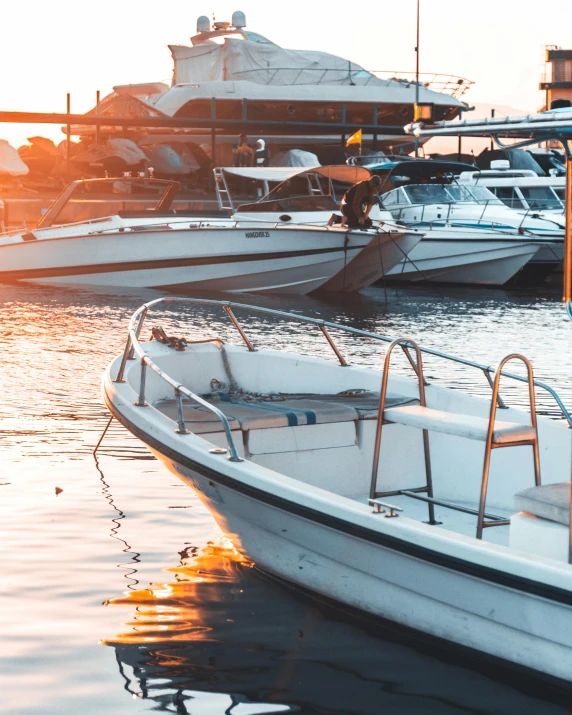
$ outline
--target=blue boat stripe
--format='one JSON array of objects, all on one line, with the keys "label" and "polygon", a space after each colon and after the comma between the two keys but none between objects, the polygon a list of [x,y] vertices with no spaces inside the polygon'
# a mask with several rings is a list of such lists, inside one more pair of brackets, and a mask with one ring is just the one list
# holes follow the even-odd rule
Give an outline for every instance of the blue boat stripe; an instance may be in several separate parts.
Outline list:
[{"label": "blue boat stripe", "polygon": [[234,400],[227,394],[221,394],[220,397],[221,401],[261,410],[275,410],[285,415],[288,420],[288,426],[297,426],[299,422],[295,412],[302,412],[306,417],[307,425],[313,425],[317,424],[317,419],[316,414],[314,411],[301,408],[295,408],[266,403],[258,404],[254,404],[250,402],[239,402]]}]

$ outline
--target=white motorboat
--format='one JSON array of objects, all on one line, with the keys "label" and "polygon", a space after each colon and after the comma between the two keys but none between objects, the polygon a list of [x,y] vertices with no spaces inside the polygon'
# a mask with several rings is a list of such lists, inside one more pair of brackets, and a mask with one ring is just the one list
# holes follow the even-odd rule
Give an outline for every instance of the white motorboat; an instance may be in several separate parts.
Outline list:
[{"label": "white motorboat", "polygon": [[[540,176],[531,170],[518,170],[494,167],[489,170],[462,172],[457,179],[459,184],[473,186],[485,186],[507,206],[518,211],[521,216],[541,219],[553,225],[555,229],[563,231],[565,227],[564,205],[565,177],[557,176]],[[550,247],[544,247],[539,250],[530,265],[536,265],[540,270],[545,265],[547,273],[551,272],[554,261],[554,250]],[[507,160],[497,160],[494,164],[508,164]]]},{"label": "white motorboat", "polygon": [[[104,375],[103,394],[112,415],[143,441],[160,460],[194,490],[238,548],[264,570],[347,605],[564,681],[572,682],[572,569],[569,563],[572,418],[553,388],[534,380],[530,363],[520,355],[505,356],[496,369],[419,347],[410,339],[398,340],[310,318],[226,302],[165,298],[143,305],[132,317],[124,353],[113,361]],[[253,346],[234,313],[246,309],[322,331],[339,362]],[[139,343],[142,326],[159,304],[172,308],[182,302],[224,309],[245,343],[233,346],[188,324],[196,341],[169,338],[155,323],[154,341]],[[421,356],[427,353],[484,372],[492,387],[491,400],[471,396],[462,391],[426,383]],[[383,371],[347,364],[329,332],[332,328],[388,345]],[[528,385],[531,411],[506,407],[498,395],[501,380],[520,380]],[[567,419],[560,421],[536,416],[534,388],[548,390]],[[414,370],[412,378],[389,373],[394,348],[404,349]],[[506,372],[510,360],[525,362],[526,376]]]},{"label": "white motorboat", "polygon": [[[462,172],[457,178],[458,184],[473,186],[483,186],[487,188],[508,207],[531,215],[538,214],[546,218],[557,221],[562,229],[564,221],[564,205],[565,177],[555,176],[540,176],[531,170],[521,170],[506,168],[494,168],[487,170],[473,170]],[[504,164],[504,160],[498,160],[492,164]]]},{"label": "white motorboat", "polygon": [[[102,285],[119,285],[127,287],[184,288],[238,292],[272,292],[304,294],[319,288],[338,274],[378,235],[376,230],[350,231],[334,227],[283,225],[268,222],[240,223],[221,212],[214,212],[210,218],[203,213],[170,209],[179,187],[177,182],[138,178],[117,180],[97,179],[73,182],[64,191],[33,230],[0,236],[0,281],[29,281],[53,284]],[[131,208],[119,211],[116,215],[97,218],[98,212],[108,210],[104,197],[110,193],[119,194]],[[153,208],[139,208],[152,198]]]},{"label": "white motorboat", "polygon": [[[279,225],[327,226],[332,224],[332,217],[341,222],[342,217],[339,213],[339,205],[345,191],[354,183],[370,178],[371,174],[367,169],[342,165],[333,166],[278,168],[271,167],[219,168],[214,170],[216,191],[220,209],[229,211],[233,219],[242,224],[256,225],[263,222]],[[397,224],[389,211],[384,211],[377,205],[372,208],[370,215],[376,230],[368,245],[336,275],[320,287],[322,291],[349,292],[360,290],[384,278],[390,271],[407,257],[424,235],[420,230],[406,228]],[[235,191],[246,182],[264,192],[264,196],[254,203],[250,197],[246,202]]]},{"label": "white motorboat", "polygon": [[457,183],[455,176],[467,166],[450,162],[420,160],[399,162],[387,170],[386,180],[393,188],[382,195],[383,205],[399,223],[425,231],[426,236],[410,254],[408,259],[388,274],[392,278],[411,281],[424,280],[455,283],[470,283],[488,285],[503,285],[519,274],[519,280],[526,284],[540,280],[560,264],[563,256],[564,231],[559,224],[540,215],[509,208],[484,186]]}]

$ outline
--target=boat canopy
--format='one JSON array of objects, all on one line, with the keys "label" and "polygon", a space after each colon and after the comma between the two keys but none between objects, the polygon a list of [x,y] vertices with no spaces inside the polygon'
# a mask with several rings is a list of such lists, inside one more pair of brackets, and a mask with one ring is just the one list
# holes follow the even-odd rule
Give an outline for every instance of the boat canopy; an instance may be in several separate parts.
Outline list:
[{"label": "boat canopy", "polygon": [[342,183],[355,183],[368,179],[371,175],[370,171],[363,167],[343,165],[334,165],[332,166],[302,167],[223,167],[222,169],[225,173],[250,179],[271,182],[284,182],[302,173],[314,173]]}]

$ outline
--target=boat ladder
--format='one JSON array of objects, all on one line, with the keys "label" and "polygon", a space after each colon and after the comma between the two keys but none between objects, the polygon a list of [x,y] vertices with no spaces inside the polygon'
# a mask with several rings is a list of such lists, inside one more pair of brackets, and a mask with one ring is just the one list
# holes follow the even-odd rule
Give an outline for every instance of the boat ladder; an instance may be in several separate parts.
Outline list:
[{"label": "boat ladder", "polygon": [[224,172],[221,168],[214,168],[213,172],[214,174],[215,188],[220,210],[229,210],[234,212],[234,208],[231,195],[227,184]]},{"label": "boat ladder", "polygon": [[[492,397],[489,418],[444,412],[427,407],[421,350],[415,341],[408,339],[397,339],[389,345],[385,358],[382,379],[370,491],[370,500],[391,496],[402,495],[426,502],[428,506],[429,524],[436,525],[434,509],[435,505],[471,514],[477,516],[476,538],[481,540],[484,527],[508,525],[511,521],[485,512],[492,450],[499,448],[531,445],[533,450],[535,486],[541,485],[537,421],[535,402],[533,369],[529,359],[519,354],[511,354],[504,357],[497,367],[492,385]],[[434,498],[430,454],[429,430],[486,442],[478,510]],[[383,425],[390,423],[422,428],[424,454],[425,486],[388,491],[384,490],[378,491],[380,450]],[[499,397],[500,378],[505,364],[513,360],[523,361],[527,371],[531,421],[530,425],[495,421],[498,404],[504,406]],[[399,346],[403,350],[418,378],[419,392],[419,405],[407,405],[385,409],[390,363],[393,350]],[[412,357],[410,350],[414,350],[416,359]]]}]

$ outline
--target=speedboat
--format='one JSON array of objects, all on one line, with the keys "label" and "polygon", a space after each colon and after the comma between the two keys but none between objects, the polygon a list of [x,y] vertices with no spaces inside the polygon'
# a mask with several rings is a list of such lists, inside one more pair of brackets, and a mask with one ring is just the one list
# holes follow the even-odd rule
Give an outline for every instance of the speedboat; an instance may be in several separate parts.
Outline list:
[{"label": "speedboat", "polygon": [[457,182],[455,176],[471,167],[453,162],[420,160],[396,163],[384,172],[387,190],[381,198],[383,205],[399,223],[425,231],[426,236],[403,263],[388,274],[392,278],[411,281],[425,280],[452,283],[467,283],[502,286],[517,276],[523,284],[541,280],[561,263],[563,256],[564,233],[561,225],[538,214],[510,209],[485,186]]},{"label": "speedboat", "polygon": [[[495,167],[488,170],[462,172],[457,179],[459,184],[471,186],[483,186],[488,189],[508,207],[517,210],[520,215],[527,218],[540,219],[553,225],[555,229],[563,231],[565,227],[564,205],[565,177],[557,176],[540,176],[532,170],[520,170],[505,168],[498,168],[499,163],[503,166],[509,162],[505,160],[498,160],[490,165]],[[539,267],[541,274],[543,263],[548,274],[552,269],[555,257],[553,247],[540,248],[530,265]]]},{"label": "speedboat", "polygon": [[[339,204],[346,190],[353,184],[371,178],[371,172],[364,168],[342,165],[332,166],[276,168],[272,167],[218,168],[214,170],[216,192],[220,209],[229,211],[233,219],[242,224],[257,224],[264,222],[279,225],[327,226],[340,224],[343,217],[339,213]],[[419,230],[398,225],[393,219],[391,213],[374,204],[370,214],[376,231],[366,248],[345,265],[344,269],[320,287],[322,291],[353,292],[364,288],[384,278],[396,266],[406,258],[425,235]],[[265,194],[256,201],[239,193],[246,183],[252,193],[253,187]]]},{"label": "speedboat", "polygon": [[[272,292],[304,294],[319,288],[343,271],[377,234],[376,230],[356,231],[324,226],[279,225],[273,222],[239,223],[224,212],[205,213],[171,208],[179,187],[179,182],[142,178],[84,180],[71,183],[56,200],[34,229],[0,236],[0,281],[28,281],[62,285],[119,285],[127,287],[182,288],[236,292]],[[109,211],[107,198],[110,194],[122,199],[124,207],[114,215],[101,215]]]},{"label": "speedboat", "polygon": [[[523,355],[506,355],[495,368],[419,346],[409,337],[398,339],[280,311],[227,302],[179,298],[161,298],[141,306],[132,317],[124,352],[110,363],[103,380],[103,396],[112,415],[143,442],[175,474],[197,494],[234,545],[263,570],[334,601],[543,674],[572,682],[572,569],[569,563],[572,417],[553,388],[535,380],[530,362]],[[237,313],[255,312],[323,335],[332,351],[332,360],[255,346]],[[428,354],[450,366],[451,361],[484,374],[492,388],[490,398],[473,397],[461,389],[444,388],[426,381],[422,358]],[[348,364],[330,332],[335,329],[378,345],[388,345],[382,370]],[[241,338],[241,344],[226,343],[210,329],[202,335],[188,308],[195,304],[229,317]],[[169,336],[153,316],[155,308],[168,306],[170,314],[180,305],[193,339]],[[520,381],[528,388],[529,410],[508,407],[498,393],[501,383]],[[536,415],[535,392],[546,390],[564,417],[558,420]],[[411,377],[390,369],[395,352],[405,351],[412,369]],[[141,330],[152,321],[154,339],[140,343]],[[525,374],[509,372],[511,363],[524,363]]]}]

